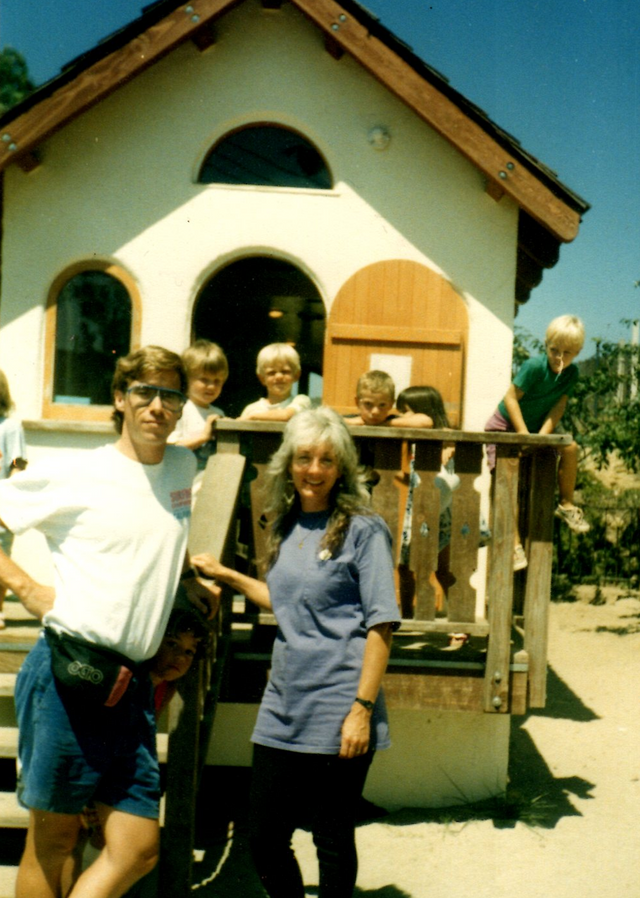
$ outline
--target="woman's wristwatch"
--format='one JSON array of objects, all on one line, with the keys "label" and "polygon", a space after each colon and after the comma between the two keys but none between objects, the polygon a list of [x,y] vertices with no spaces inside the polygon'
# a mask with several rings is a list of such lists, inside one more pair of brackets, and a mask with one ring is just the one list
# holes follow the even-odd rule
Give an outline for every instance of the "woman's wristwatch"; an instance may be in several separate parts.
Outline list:
[{"label": "woman's wristwatch", "polygon": [[360,704],[369,711],[372,712],[374,708],[375,703],[363,698],[356,697],[354,701]]}]

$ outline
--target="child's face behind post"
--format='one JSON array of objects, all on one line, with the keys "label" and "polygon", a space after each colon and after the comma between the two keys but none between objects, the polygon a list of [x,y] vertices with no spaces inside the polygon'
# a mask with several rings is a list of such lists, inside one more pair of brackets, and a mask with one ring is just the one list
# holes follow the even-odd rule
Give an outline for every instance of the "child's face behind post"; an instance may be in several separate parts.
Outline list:
[{"label": "child's face behind post", "polygon": [[191,632],[187,631],[173,636],[165,636],[155,657],[153,665],[153,674],[161,680],[172,681],[184,676],[189,670],[197,652],[199,641]]},{"label": "child's face behind post", "polygon": [[371,426],[375,426],[383,424],[394,406],[389,394],[364,390],[356,399],[357,407],[364,424]]},{"label": "child's face behind post", "polygon": [[222,371],[212,373],[201,370],[196,372],[189,382],[188,396],[195,405],[205,408],[214,403],[219,396],[226,380],[226,377]]},{"label": "child's face behind post", "polygon": [[299,374],[294,374],[294,371],[287,362],[277,360],[265,367],[259,377],[260,381],[267,390],[267,399],[273,404],[281,402],[285,400],[289,397],[293,385],[299,378]]},{"label": "child's face behind post", "polygon": [[575,348],[575,346],[569,347],[560,339],[556,338],[546,343],[546,351],[549,367],[553,373],[559,374],[573,362],[580,350]]}]

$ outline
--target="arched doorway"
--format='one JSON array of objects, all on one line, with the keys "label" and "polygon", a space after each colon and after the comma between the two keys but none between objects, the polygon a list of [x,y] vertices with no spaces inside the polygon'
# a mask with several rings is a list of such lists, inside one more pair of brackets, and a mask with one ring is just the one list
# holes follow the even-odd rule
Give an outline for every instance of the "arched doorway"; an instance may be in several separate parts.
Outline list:
[{"label": "arched doorway", "polygon": [[257,352],[265,345],[276,342],[291,343],[300,354],[302,370],[298,391],[319,399],[322,393],[322,360],[325,320],[325,309],[318,290],[308,276],[291,263],[268,256],[252,256],[231,263],[214,274],[202,289],[196,303],[193,320],[193,337],[209,339],[219,344],[228,355],[230,374],[219,401],[228,416],[237,417],[245,405],[264,394],[255,371]]}]

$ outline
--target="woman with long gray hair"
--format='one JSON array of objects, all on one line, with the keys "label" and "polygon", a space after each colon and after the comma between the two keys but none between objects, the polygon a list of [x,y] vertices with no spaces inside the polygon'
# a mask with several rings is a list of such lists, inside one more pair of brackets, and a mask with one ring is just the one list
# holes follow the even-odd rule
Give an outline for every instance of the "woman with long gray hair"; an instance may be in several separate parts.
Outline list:
[{"label": "woman with long gray hair", "polygon": [[252,854],[262,883],[271,898],[304,898],[304,883],[290,843],[295,829],[301,825],[310,826],[318,855],[320,873],[319,898],[351,898],[358,873],[355,834],[356,810],[375,750],[389,747],[387,716],[380,686],[387,665],[392,631],[400,623],[394,588],[390,535],[385,523],[369,509],[369,495],[359,475],[357,453],[346,425],[336,413],[325,407],[298,413],[287,425],[281,446],[272,458],[267,473],[265,511],[270,522],[266,584],[226,567],[207,553],[191,559],[203,575],[219,580],[275,615],[278,624],[270,675],[252,737],[254,752],[250,818]]}]

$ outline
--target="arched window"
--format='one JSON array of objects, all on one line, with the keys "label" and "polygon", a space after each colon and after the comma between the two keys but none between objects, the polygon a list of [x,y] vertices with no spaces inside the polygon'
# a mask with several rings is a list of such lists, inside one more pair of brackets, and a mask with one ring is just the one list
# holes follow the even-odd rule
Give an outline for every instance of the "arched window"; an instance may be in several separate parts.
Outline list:
[{"label": "arched window", "polygon": [[212,149],[204,162],[198,179],[199,183],[215,183],[326,189],[331,189],[332,181],[330,173],[324,160],[316,148],[304,136],[278,125],[252,125],[225,135]]},{"label": "arched window", "polygon": [[101,410],[100,414],[91,413],[91,407],[111,406],[111,383],[116,359],[130,351],[133,341],[134,321],[137,317],[131,295],[133,285],[124,272],[114,266],[84,269],[58,280],[51,292],[48,313],[48,343],[53,349],[47,364],[52,376],[45,397],[45,415],[49,417],[63,417],[96,419],[109,417]]}]

